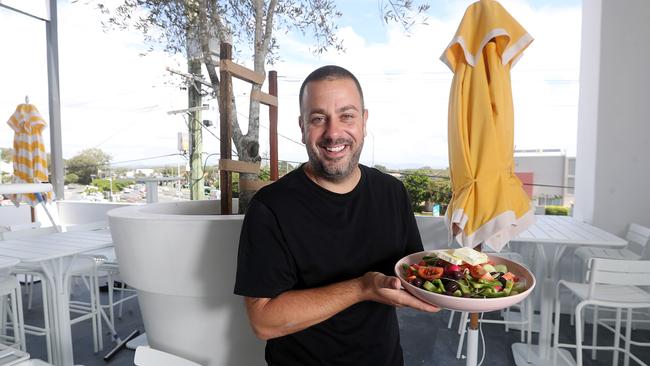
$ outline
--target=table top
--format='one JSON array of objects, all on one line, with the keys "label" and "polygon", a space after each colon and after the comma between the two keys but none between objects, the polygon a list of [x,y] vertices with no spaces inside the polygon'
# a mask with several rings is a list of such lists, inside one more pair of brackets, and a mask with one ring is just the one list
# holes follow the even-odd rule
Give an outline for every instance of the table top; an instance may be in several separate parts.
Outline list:
[{"label": "table top", "polygon": [[5,257],[16,258],[22,262],[31,263],[44,261],[108,247],[112,246],[112,238],[109,230],[98,230],[94,231],[80,231],[57,233],[43,235],[25,238],[0,241],[0,257]]},{"label": "table top", "polygon": [[570,245],[611,246],[625,246],[627,241],[619,237],[599,228],[577,220],[572,217],[567,216],[535,215],[536,222],[516,238],[512,239],[511,242],[518,243],[552,243]]}]

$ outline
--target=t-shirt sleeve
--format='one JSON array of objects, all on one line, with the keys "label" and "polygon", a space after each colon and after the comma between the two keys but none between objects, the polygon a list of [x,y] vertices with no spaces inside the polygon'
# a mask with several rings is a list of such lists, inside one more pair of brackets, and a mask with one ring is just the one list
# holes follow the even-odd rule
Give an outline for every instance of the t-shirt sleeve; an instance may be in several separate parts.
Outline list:
[{"label": "t-shirt sleeve", "polygon": [[276,217],[270,209],[260,201],[253,199],[250,203],[244,220],[240,238],[238,253],[236,279],[234,293],[243,296],[263,298],[272,298],[294,287],[297,281],[296,268],[292,257],[288,250]]},{"label": "t-shirt sleeve", "polygon": [[424,250],[421,238],[417,224],[415,218],[414,213],[412,212],[410,200],[407,192],[404,186],[402,186],[403,194],[403,207],[407,241],[404,255],[406,255],[422,251]]}]

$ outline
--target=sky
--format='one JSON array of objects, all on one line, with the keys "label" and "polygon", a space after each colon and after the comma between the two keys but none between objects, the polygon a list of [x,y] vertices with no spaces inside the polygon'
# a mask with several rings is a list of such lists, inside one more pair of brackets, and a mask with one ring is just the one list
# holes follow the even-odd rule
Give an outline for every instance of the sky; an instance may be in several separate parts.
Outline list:
[{"label": "sky", "polygon": [[[298,126],[298,91],[303,78],[315,68],[327,64],[337,64],[355,73],[362,85],[369,114],[368,130],[361,162],[368,165],[380,164],[395,169],[428,166],[441,169],[447,166],[447,111],[452,72],[438,59],[452,38],[465,10],[473,0],[432,0],[426,23],[417,25],[407,35],[399,25],[383,23],[379,13],[379,0],[338,0],[337,5],[344,15],[339,21],[338,37],[344,41],[345,53],[330,51],[318,56],[312,53],[309,39],[294,33],[278,36],[280,61],[266,69],[278,71],[279,109],[279,158],[299,163],[307,159]],[[61,107],[64,158],[70,158],[84,149],[97,147],[111,154],[116,166],[186,164],[182,157],[156,157],[177,153],[177,134],[188,130],[183,115],[168,115],[169,111],[187,108],[187,92],[177,86],[180,79],[166,71],[167,67],[185,71],[186,62],[181,55],[171,56],[157,49],[141,56],[145,47],[141,35],[134,31],[102,31],[98,11],[86,1],[59,1],[59,43]],[[535,39],[512,70],[512,83],[515,113],[515,149],[561,149],[574,156],[576,148],[581,19],[581,2],[576,0],[501,0],[502,4]],[[0,7],[0,47],[4,55],[0,60],[0,110],[6,121],[27,95],[48,121],[48,112],[45,28],[43,22]],[[203,133],[205,153],[219,152],[218,110],[213,100],[202,116],[215,124]],[[242,121],[247,117],[249,87],[236,81],[237,110]],[[263,157],[268,153],[268,133],[267,108],[261,106],[260,150]],[[0,147],[10,147],[14,132],[4,122],[0,126]],[[207,164],[217,164],[215,155],[208,158]],[[25,4],[41,4],[41,0],[28,0]],[[251,66],[250,60],[241,59],[240,63]],[[45,140],[49,149],[49,128]],[[0,0],[6,4],[13,0]]]}]

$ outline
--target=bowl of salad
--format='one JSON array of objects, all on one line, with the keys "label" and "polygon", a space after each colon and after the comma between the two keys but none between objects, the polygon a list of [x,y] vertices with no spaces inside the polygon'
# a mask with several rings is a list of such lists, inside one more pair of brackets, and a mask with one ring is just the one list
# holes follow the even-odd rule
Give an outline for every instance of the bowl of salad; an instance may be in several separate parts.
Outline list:
[{"label": "bowl of salad", "polygon": [[485,312],[503,309],[520,302],[530,294],[535,285],[535,279],[532,273],[522,265],[501,257],[479,252],[469,248],[446,249],[414,253],[403,258],[396,263],[395,272],[405,290],[420,299],[431,304],[452,310],[472,312]]}]

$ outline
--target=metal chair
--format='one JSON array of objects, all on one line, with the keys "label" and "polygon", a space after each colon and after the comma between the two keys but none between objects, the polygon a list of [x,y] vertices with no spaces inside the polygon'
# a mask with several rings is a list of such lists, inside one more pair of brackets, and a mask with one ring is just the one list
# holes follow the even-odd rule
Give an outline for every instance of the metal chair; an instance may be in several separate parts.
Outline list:
[{"label": "metal chair", "polygon": [[[554,365],[557,360],[558,348],[571,348],[576,349],[577,366],[583,366],[583,349],[592,349],[592,359],[596,359],[596,350],[613,350],[614,365],[618,360],[618,352],[625,353],[624,365],[628,366],[630,357],[641,365],[647,365],[630,351],[630,346],[650,346],[650,344],[631,340],[631,330],[633,325],[632,314],[633,309],[650,308],[650,294],[640,287],[645,286],[650,286],[650,261],[593,258],[588,262],[587,283],[572,282],[560,280],[557,285],[555,295],[554,343]],[[566,288],[576,297],[581,300],[575,308],[575,315],[576,319],[575,334],[576,344],[559,343],[560,311],[560,288]],[[588,305],[615,309],[616,315],[614,328],[602,320],[598,320],[595,311],[591,345],[583,345],[582,312]],[[614,346],[597,346],[597,330],[598,324],[614,333]],[[621,329],[621,315],[623,310],[627,311],[625,323],[625,335]],[[626,346],[621,347],[621,339]],[[564,354],[560,355],[565,358]]]},{"label": "metal chair", "polygon": [[[649,259],[648,244],[650,240],[650,229],[640,225],[633,223],[629,225],[626,237],[628,244],[625,248],[619,249],[614,249],[590,247],[584,247],[578,248],[575,252],[575,256],[581,261],[580,265],[575,267],[580,271],[578,275],[584,274],[585,270],[584,265],[592,258],[623,259],[632,260]],[[575,278],[580,278],[576,276]]]}]

